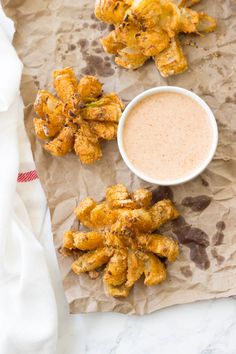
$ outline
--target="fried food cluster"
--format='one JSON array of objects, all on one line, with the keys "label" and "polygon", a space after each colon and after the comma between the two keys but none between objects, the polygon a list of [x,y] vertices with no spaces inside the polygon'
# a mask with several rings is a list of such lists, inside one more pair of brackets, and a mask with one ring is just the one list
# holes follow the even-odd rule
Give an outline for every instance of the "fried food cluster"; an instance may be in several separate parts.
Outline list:
[{"label": "fried food cluster", "polygon": [[96,77],[92,76],[85,76],[78,82],[76,77],[72,68],[68,67],[53,72],[53,82],[57,97],[46,90],[40,90],[37,95],[34,107],[38,117],[33,120],[36,135],[41,139],[48,140],[43,149],[55,156],[63,156],[73,150],[79,157],[82,163],[86,164],[90,164],[101,158],[102,154],[100,143],[103,140],[111,140],[116,138],[118,122],[124,106],[119,97],[114,93],[106,94],[102,95],[102,85]]},{"label": "fried food cluster", "polygon": [[95,6],[95,14],[97,18],[106,23],[113,24],[115,28],[106,37],[101,39],[102,46],[107,53],[115,54],[115,61],[118,65],[127,69],[136,69],[142,66],[148,59],[152,57],[158,70],[163,77],[166,77],[184,72],[188,67],[187,61],[178,37],[180,33],[195,33],[200,35],[214,31],[216,27],[216,20],[204,13],[192,10],[190,7],[200,2],[200,0],[183,0],[179,1],[161,0],[97,0]]},{"label": "fried food cluster", "polygon": [[73,252],[77,250],[83,251],[72,265],[72,269],[77,275],[88,272],[93,279],[98,275],[95,271],[105,265],[103,280],[107,293],[111,296],[118,297],[127,297],[135,282],[144,274],[144,284],[148,286],[156,285],[164,281],[167,275],[164,259],[174,263],[179,253],[178,243],[172,238],[156,233],[160,226],[178,217],[179,213],[170,200],[163,200],[152,204],[152,193],[146,189],[139,189],[131,194],[124,185],[118,184],[107,189],[105,201],[98,203],[89,197],[82,200],[75,210],[75,215],[82,225],[91,230],[87,232],[81,231],[67,231],[64,235],[64,254],[68,256],[68,251]]}]

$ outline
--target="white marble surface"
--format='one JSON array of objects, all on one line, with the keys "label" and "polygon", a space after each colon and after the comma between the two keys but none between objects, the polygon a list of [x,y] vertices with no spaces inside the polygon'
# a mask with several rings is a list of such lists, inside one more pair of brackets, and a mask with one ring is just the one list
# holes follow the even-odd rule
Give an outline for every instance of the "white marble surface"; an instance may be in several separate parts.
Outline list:
[{"label": "white marble surface", "polygon": [[[56,263],[54,251],[51,238],[49,217],[48,212],[42,234],[42,241],[47,247],[47,256],[55,289],[59,312],[59,337],[57,354],[162,354],[236,354],[236,299],[223,299],[171,307],[143,317],[114,314],[110,313],[106,314],[68,315],[68,309],[65,300]],[[4,25],[11,39],[13,29],[12,24],[6,20],[0,8],[0,23]]]},{"label": "white marble surface", "polygon": [[41,240],[47,245],[47,255],[52,271],[52,276],[56,292],[59,310],[59,338],[57,354],[155,354],[159,353],[170,354],[236,354],[236,300],[232,298],[208,301],[171,307],[146,316],[131,316],[109,313],[103,313],[80,315],[68,315],[68,311],[60,281],[60,276],[57,270],[52,241],[49,241],[50,229],[49,217],[48,212]]},{"label": "white marble surface", "polygon": [[[63,338],[60,343],[58,353],[68,353],[73,354],[77,353],[100,354],[144,354],[148,353],[183,354],[232,354],[236,353],[236,345],[235,340],[236,326],[235,319],[236,309],[234,300],[221,300],[216,302],[207,302],[199,304],[182,306],[172,308],[141,318],[110,314],[102,314],[82,316],[78,319],[74,318],[67,332],[67,339]],[[79,349],[70,340],[76,337],[78,335]],[[81,330],[83,326],[84,337],[80,336]]]}]

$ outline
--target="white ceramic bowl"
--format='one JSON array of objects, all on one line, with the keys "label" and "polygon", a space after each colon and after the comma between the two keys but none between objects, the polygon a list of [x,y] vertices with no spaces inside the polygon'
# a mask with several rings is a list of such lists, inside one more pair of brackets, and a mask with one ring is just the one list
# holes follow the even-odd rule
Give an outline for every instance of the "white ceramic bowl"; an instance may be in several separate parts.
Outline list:
[{"label": "white ceramic bowl", "polygon": [[[122,115],[118,126],[118,130],[117,137],[119,150],[124,161],[130,170],[141,179],[154,184],[166,186],[176,185],[185,183],[193,179],[203,172],[208,165],[212,160],[216,150],[218,142],[218,130],[216,120],[213,113],[209,107],[199,96],[194,93],[183,88],[172,86],[160,86],[145,91],[140,94],[133,99],[127,106],[124,111]],[[129,160],[127,155],[124,149],[123,140],[123,132],[125,121],[129,113],[134,107],[135,105],[146,97],[150,96],[157,93],[162,93],[164,92],[172,92],[181,94],[191,98],[199,104],[206,112],[210,123],[212,128],[213,134],[212,145],[208,155],[201,165],[198,166],[193,172],[186,176],[182,178],[166,180],[165,181],[152,178],[145,174],[145,173],[138,170],[136,168]]]}]

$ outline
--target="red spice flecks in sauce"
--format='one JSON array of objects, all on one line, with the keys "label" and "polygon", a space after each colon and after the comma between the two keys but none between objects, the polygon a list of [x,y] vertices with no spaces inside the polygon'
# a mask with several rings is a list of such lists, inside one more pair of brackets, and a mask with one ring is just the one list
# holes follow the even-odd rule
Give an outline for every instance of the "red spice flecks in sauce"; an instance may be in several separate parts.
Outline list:
[{"label": "red spice flecks in sauce", "polygon": [[123,134],[123,142],[125,151],[129,160],[137,170],[149,177],[165,181],[186,177],[204,162],[209,154],[213,139],[213,132],[206,112],[199,104],[192,99],[182,94],[168,92],[166,93],[158,93],[145,98],[136,105],[129,113],[125,122]]}]

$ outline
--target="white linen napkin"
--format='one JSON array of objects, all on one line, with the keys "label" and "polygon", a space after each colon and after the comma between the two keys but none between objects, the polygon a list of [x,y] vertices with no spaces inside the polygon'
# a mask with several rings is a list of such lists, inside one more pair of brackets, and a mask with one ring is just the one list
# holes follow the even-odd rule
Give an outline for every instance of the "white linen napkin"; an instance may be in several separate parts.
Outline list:
[{"label": "white linen napkin", "polygon": [[0,354],[55,354],[57,338],[57,314],[56,303],[51,280],[43,248],[32,227],[28,212],[23,201],[17,191],[17,177],[19,169],[19,128],[23,120],[23,105],[19,93],[19,87],[22,65],[3,30],[0,27],[0,162],[0,265]]},{"label": "white linen napkin", "polygon": [[12,45],[10,45],[9,40],[0,25],[0,86],[0,112],[7,111],[10,105],[13,101],[19,89],[19,85],[21,77],[22,64],[18,58]]}]

